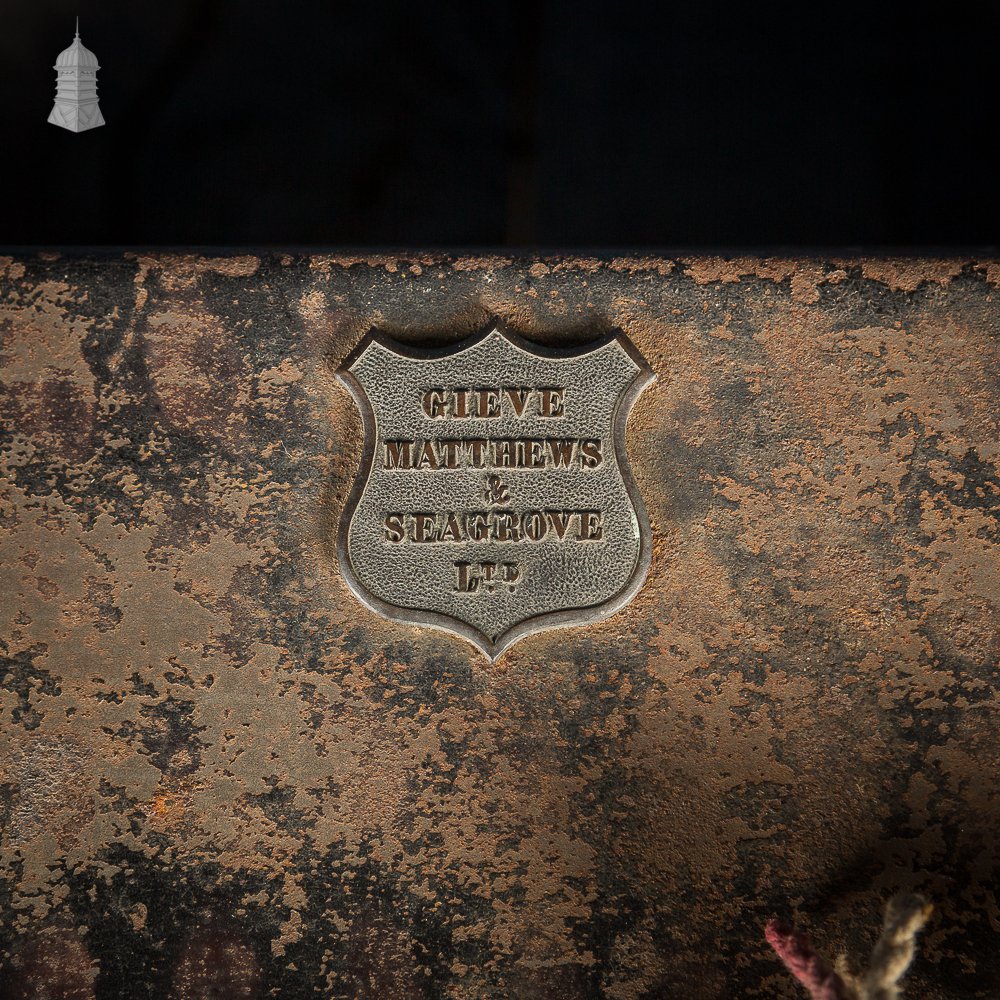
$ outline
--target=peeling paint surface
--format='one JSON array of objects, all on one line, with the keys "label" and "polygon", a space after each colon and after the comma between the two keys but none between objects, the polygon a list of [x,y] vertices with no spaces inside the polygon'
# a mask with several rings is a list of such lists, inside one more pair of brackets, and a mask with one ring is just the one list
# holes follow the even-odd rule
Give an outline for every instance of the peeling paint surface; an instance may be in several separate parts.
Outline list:
[{"label": "peeling paint surface", "polygon": [[[0,259],[0,975],[9,996],[160,997],[720,998],[797,996],[763,939],[763,924],[777,913],[811,927],[824,952],[864,953],[892,891],[922,891],[937,907],[908,987],[924,999],[997,995],[1000,762],[998,699],[998,262],[969,260],[547,259],[272,255],[228,257],[129,253],[105,258],[31,255]],[[540,345],[573,346],[620,329],[657,373],[633,410],[625,445],[652,524],[653,564],[638,597],[607,621],[527,637],[492,663],[460,638],[383,619],[356,602],[339,573],[334,534],[361,455],[361,418],[333,371],[373,327],[406,344],[449,345],[496,318]]]}]

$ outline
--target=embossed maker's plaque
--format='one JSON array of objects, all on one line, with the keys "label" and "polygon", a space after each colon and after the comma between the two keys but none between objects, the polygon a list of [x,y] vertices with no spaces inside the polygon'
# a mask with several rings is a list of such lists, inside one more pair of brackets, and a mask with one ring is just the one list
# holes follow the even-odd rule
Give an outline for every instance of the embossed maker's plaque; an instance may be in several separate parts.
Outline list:
[{"label": "embossed maker's plaque", "polygon": [[643,505],[631,477],[623,449],[628,410],[653,375],[647,364],[623,336],[610,336],[577,351],[548,350],[520,339],[495,324],[485,333],[442,351],[416,351],[372,332],[337,373],[355,397],[364,421],[365,449],[361,470],[341,522],[338,549],[345,578],[362,602],[387,617],[449,630],[468,639],[494,658],[514,641],[536,630],[591,621],[616,611],[638,591],[649,565],[649,530]]}]

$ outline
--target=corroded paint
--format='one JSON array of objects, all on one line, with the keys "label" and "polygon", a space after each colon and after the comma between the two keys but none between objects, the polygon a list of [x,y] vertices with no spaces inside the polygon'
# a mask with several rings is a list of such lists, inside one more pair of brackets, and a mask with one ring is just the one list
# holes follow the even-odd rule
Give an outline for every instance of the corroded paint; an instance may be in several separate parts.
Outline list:
[{"label": "corroded paint", "polygon": [[[1000,760],[997,708],[998,262],[954,260],[559,259],[141,255],[94,259],[46,255],[0,259],[0,655],[0,937],[7,992],[33,997],[54,975],[72,997],[300,996],[709,998],[795,996],[763,939],[763,924],[776,913],[813,927],[824,952],[862,953],[889,893],[920,890],[938,907],[911,981],[915,996],[937,998],[995,993]],[[635,406],[625,445],[653,528],[650,577],[632,603],[605,622],[528,637],[492,663],[459,638],[382,619],[357,603],[339,574],[334,535],[362,448],[360,418],[334,370],[373,326],[406,344],[452,343],[498,318],[540,344],[570,346],[620,328],[658,376]]]}]

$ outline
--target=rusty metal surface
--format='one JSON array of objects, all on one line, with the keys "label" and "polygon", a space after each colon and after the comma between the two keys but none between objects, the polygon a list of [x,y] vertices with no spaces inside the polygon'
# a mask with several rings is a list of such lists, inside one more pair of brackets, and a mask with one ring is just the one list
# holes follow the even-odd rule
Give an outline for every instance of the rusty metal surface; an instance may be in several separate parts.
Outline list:
[{"label": "rusty metal surface", "polygon": [[[795,997],[795,988],[763,943],[762,926],[774,914],[796,916],[827,953],[865,951],[887,895],[900,888],[921,891],[937,905],[910,982],[914,997],[988,997],[1000,988],[996,878],[1000,823],[997,673],[997,381],[1000,263],[956,260],[546,260],[263,256],[122,255],[103,259],[34,255],[0,261],[0,654],[0,932],[4,988],[10,996],[137,997],[265,996],[650,998]],[[625,447],[652,526],[652,561],[646,582],[631,604],[603,622],[530,635],[492,661],[460,638],[379,617],[358,602],[339,573],[335,531],[362,454],[362,421],[334,371],[373,326],[402,343],[443,346],[477,332],[493,317],[539,345],[570,347],[620,329],[657,374],[632,411]]]}]

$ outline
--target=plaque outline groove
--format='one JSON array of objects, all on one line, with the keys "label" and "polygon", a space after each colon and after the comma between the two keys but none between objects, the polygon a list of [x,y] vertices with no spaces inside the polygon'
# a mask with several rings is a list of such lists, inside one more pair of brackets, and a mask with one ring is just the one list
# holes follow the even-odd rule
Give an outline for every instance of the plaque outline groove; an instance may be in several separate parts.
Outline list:
[{"label": "plaque outline groove", "polygon": [[[425,348],[404,344],[373,327],[343,359],[334,373],[350,394],[361,416],[364,439],[358,470],[338,523],[336,548],[342,575],[352,593],[366,607],[390,621],[440,630],[468,641],[494,662],[514,643],[532,634],[558,628],[590,625],[608,618],[630,603],[644,584],[652,559],[652,534],[644,502],[632,473],[625,445],[628,417],[635,402],[656,376],[645,359],[622,332],[616,329],[580,347],[550,347],[534,343],[509,330],[500,318],[494,317],[481,331],[455,343]],[[468,350],[496,333],[526,354],[549,359],[582,358],[616,341],[639,369],[616,402],[611,417],[611,439],[617,464],[638,525],[638,555],[628,580],[617,593],[597,604],[543,612],[512,626],[492,640],[477,628],[447,614],[388,603],[367,590],[355,574],[348,545],[350,527],[372,471],[376,448],[376,417],[366,392],[350,368],[373,342],[402,357],[418,360],[447,357]]]}]

